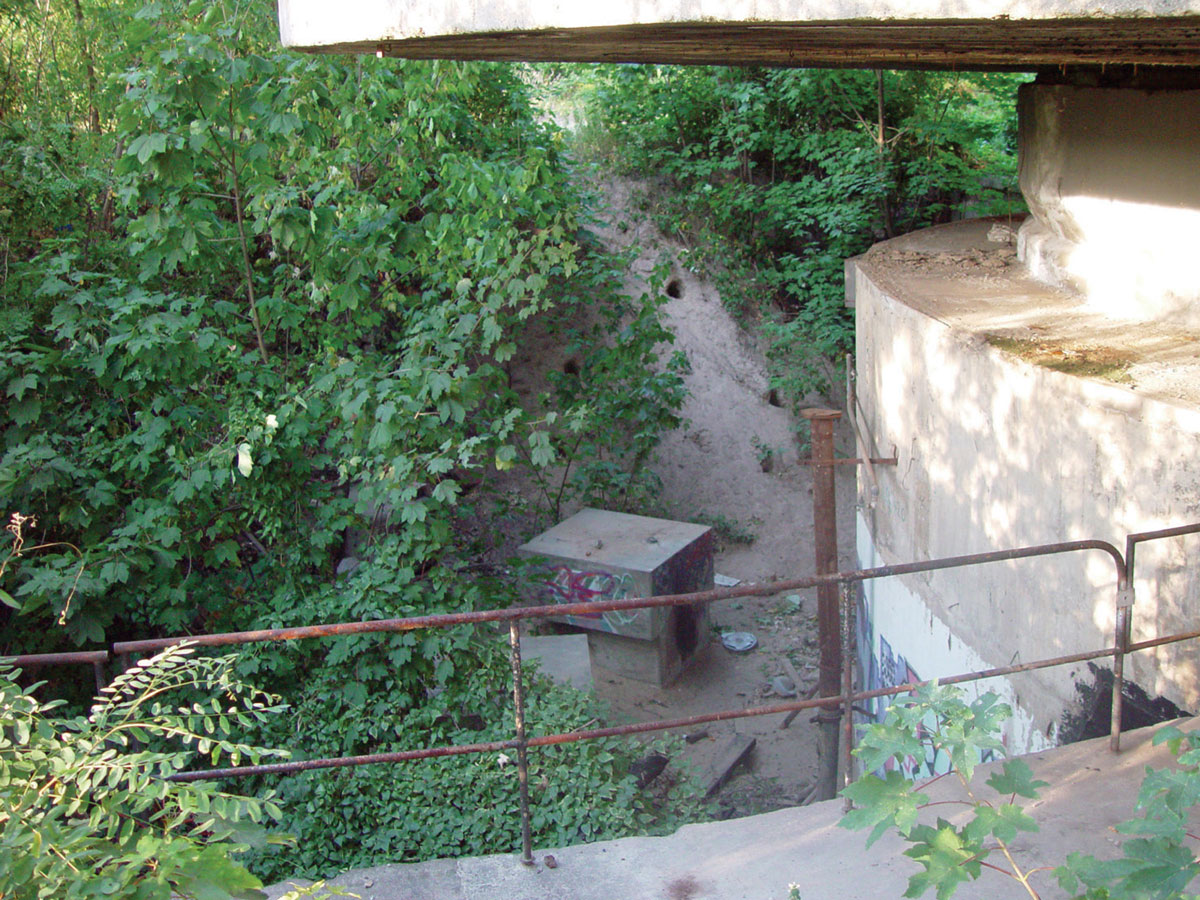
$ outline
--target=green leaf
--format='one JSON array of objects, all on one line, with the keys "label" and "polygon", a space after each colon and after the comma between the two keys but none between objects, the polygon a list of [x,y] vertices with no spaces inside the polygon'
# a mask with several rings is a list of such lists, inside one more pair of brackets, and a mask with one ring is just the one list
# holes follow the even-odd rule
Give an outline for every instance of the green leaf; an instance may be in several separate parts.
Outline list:
[{"label": "green leaf", "polygon": [[980,877],[981,861],[987,854],[980,845],[969,841],[946,820],[939,819],[936,827],[922,825],[912,829],[909,836],[915,845],[904,852],[926,870],[911,877],[904,897],[919,897],[932,888],[936,889],[937,900],[948,900],[962,883]]},{"label": "green leaf", "polygon": [[889,718],[882,723],[873,723],[865,729],[854,752],[858,757],[864,770],[873,771],[881,768],[892,759],[903,761],[911,757],[923,757],[925,752],[924,743],[917,736],[914,728],[906,726],[900,716],[893,717],[889,714]]},{"label": "green leaf", "polygon": [[891,827],[895,827],[903,835],[907,835],[916,822],[918,807],[929,801],[927,795],[916,792],[912,783],[898,771],[889,771],[883,779],[875,775],[866,775],[846,787],[841,794],[848,797],[859,807],[847,813],[838,824],[842,827],[853,830],[873,829],[867,840],[868,848]]},{"label": "green leaf", "polygon": [[1031,769],[1023,760],[1015,759],[1005,761],[1000,772],[994,772],[987,780],[987,785],[1000,794],[1015,795],[1031,799],[1037,799],[1039,789],[1049,786],[1047,782],[1035,779]]},{"label": "green leaf", "polygon": [[160,133],[142,134],[131,143],[125,153],[136,157],[139,163],[145,164],[151,157],[166,150],[167,146],[167,135]]},{"label": "green leaf", "polygon": [[1016,836],[1018,831],[1035,832],[1039,831],[1039,825],[1022,808],[1015,805],[1007,804],[996,808],[997,819],[992,828],[992,832],[998,839],[1007,843],[1012,841]]},{"label": "green leaf", "polygon": [[510,445],[502,445],[495,451],[494,462],[495,468],[500,471],[506,471],[514,467],[517,454],[516,448]]},{"label": "green leaf", "polygon": [[17,401],[21,400],[27,390],[31,390],[37,387],[38,380],[36,375],[30,374],[26,374],[9,382],[6,391],[9,396],[14,397]]}]

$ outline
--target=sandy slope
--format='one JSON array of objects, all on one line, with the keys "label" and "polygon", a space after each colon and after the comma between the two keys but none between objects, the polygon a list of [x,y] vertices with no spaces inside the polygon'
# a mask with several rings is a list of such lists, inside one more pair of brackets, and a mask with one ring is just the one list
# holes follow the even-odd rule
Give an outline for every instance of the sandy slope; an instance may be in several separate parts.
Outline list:
[{"label": "sandy slope", "polygon": [[[756,535],[752,544],[724,542],[716,561],[717,572],[749,581],[764,581],[812,573],[812,469],[796,465],[797,451],[793,419],[787,410],[769,403],[768,373],[761,353],[724,308],[714,286],[677,262],[681,247],[663,238],[635,209],[636,183],[612,176],[594,185],[608,204],[600,213],[599,237],[613,250],[636,246],[638,254],[625,281],[630,292],[645,292],[645,280],[665,251],[672,264],[673,296],[665,308],[669,326],[692,365],[687,381],[690,395],[684,410],[688,426],[664,437],[655,469],[662,479],[661,514],[684,520],[721,517]],[[711,610],[715,625],[705,659],[669,688],[659,690],[603,672],[596,689],[623,714],[641,721],[770,703],[769,679],[786,673],[785,654],[801,677],[801,691],[816,680],[815,595],[807,591],[798,604],[784,596],[721,604]],[[783,731],[779,715],[706,725],[709,736],[688,748],[696,764],[703,767],[735,730],[758,741],[749,771],[735,778],[721,793],[727,813],[741,814],[799,801],[815,771],[816,733],[804,715]],[[855,489],[853,468],[838,467],[839,545],[842,568],[854,568],[853,538]],[[747,630],[759,637],[758,649],[736,657],[720,645],[717,631]],[[762,446],[774,451],[771,472],[764,471],[760,459]],[[846,456],[852,445],[848,433],[838,432],[839,453]],[[812,405],[827,405],[829,400],[813,397]]]}]

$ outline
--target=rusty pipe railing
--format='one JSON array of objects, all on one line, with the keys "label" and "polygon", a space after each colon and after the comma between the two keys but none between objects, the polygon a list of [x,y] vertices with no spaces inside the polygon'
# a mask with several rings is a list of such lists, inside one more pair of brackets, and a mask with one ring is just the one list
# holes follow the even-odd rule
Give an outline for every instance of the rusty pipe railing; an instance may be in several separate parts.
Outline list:
[{"label": "rusty pipe railing", "polygon": [[84,651],[38,654],[26,654],[13,657],[3,657],[4,661],[19,667],[37,667],[46,665],[81,664],[92,665],[97,691],[102,691],[107,682],[106,672],[104,667],[111,657],[107,650],[100,651]]},{"label": "rusty pipe railing", "polygon": [[[514,626],[519,619],[579,613],[679,605],[770,594],[822,584],[848,584],[889,576],[1074,552],[1099,550],[1108,554],[1114,561],[1120,586],[1125,587],[1125,562],[1114,546],[1106,542],[1086,540],[1051,544],[835,573],[760,585],[756,584],[676,595],[436,615],[358,623],[312,626],[201,636],[197,643],[221,646],[263,640],[290,640],[369,631],[397,631],[507,620],[510,624],[510,641],[516,660],[514,675],[519,671],[520,637]],[[843,708],[843,722],[853,702],[911,691],[912,686],[847,694],[844,671],[853,654],[843,654],[843,693],[823,698],[717,712],[688,717],[529,738],[524,742],[528,748],[597,738],[653,732],[723,720],[812,709]],[[174,775],[174,779],[191,781],[254,775],[280,774],[308,770],[518,749],[523,739],[520,734],[516,740],[431,748],[424,750],[235,767]],[[959,683],[1114,655],[1115,647],[1002,667],[941,679],[942,683]],[[115,644],[116,653],[161,649],[189,638],[177,637]],[[850,603],[850,591],[842,591],[843,603]],[[514,699],[522,692],[515,678]],[[518,768],[524,766],[518,753]]]},{"label": "rusty pipe railing", "polygon": [[509,622],[510,645],[513,686],[516,747],[518,758],[519,800],[522,830],[523,864],[533,866],[530,810],[529,806],[527,741],[525,723],[523,679],[519,628],[516,619]]},{"label": "rusty pipe railing", "polygon": [[778,593],[828,585],[1005,561],[1091,550],[1106,551],[1114,560],[1120,589],[1125,587],[1125,564],[1120,552],[1110,543],[1098,540],[1077,540],[924,561],[729,587],[716,588],[706,591],[641,598],[627,598],[429,615],[379,620],[291,627],[116,642],[111,650],[116,655],[158,651],[186,640],[202,646],[218,646],[380,632],[400,632],[425,628],[494,622],[697,604],[757,596],[770,596]]},{"label": "rusty pipe railing", "polygon": [[[843,772],[843,787],[849,786],[853,778],[853,705],[853,663],[855,640],[854,608],[853,595],[849,582],[843,582],[841,586],[841,642],[842,683],[841,690],[843,699],[842,720],[842,753],[841,764]],[[849,811],[851,802],[847,796],[844,807]]]},{"label": "rusty pipe railing", "polygon": [[[528,747],[559,745],[600,738],[624,736],[690,727],[714,722],[837,706],[864,700],[907,693],[931,681],[921,681],[830,697],[785,702],[763,706],[740,708],[677,718],[530,737],[525,741]],[[316,769],[343,767],[477,753],[499,752],[519,748],[519,739],[463,745],[449,745],[421,750],[254,765],[180,773],[170,776],[174,781],[198,781],[257,775],[285,774]],[[1115,648],[1109,647],[1041,660],[975,671],[937,679],[939,684],[958,684],[1112,656]]]},{"label": "rusty pipe railing", "polygon": [[1186,525],[1129,534],[1126,538],[1125,556],[1126,582],[1123,590],[1119,590],[1115,628],[1117,652],[1114,656],[1113,677],[1112,723],[1110,727],[1110,746],[1115,751],[1119,750],[1120,738],[1120,721],[1124,687],[1124,657],[1131,652],[1173,642],[1170,638],[1155,643],[1143,642],[1136,645],[1131,643],[1132,621],[1132,610],[1135,600],[1134,571],[1137,546],[1142,543],[1200,533],[1200,522]]},{"label": "rusty pipe railing", "polygon": [[[842,707],[843,728],[848,736],[843,763],[848,778],[854,702],[907,693],[927,681],[857,692],[852,692],[852,641],[850,610],[846,610],[841,694],[837,695],[649,722],[530,737],[526,734],[518,621],[525,619],[572,614],[675,606],[773,594],[823,585],[842,585],[842,606],[852,605],[850,585],[872,579],[1084,551],[1101,551],[1113,560],[1117,586],[1117,616],[1113,646],[945,677],[939,683],[956,684],[1107,657],[1114,659],[1114,750],[1119,749],[1121,683],[1116,679],[1125,654],[1200,637],[1200,630],[1133,643],[1129,639],[1133,593],[1131,587],[1133,549],[1141,542],[1200,532],[1200,524],[1129,535],[1125,557],[1109,542],[1094,540],[1071,541],[850,571],[676,595],[441,614],[364,622],[340,623],[115,643],[112,652],[117,655],[157,650],[187,640],[206,646],[224,646],[263,641],[293,640],[345,634],[406,631],[421,628],[508,621],[513,666],[516,731],[515,739],[376,754],[234,767],[175,774],[171,779],[181,781],[213,780],[248,775],[273,775],[317,769],[404,761],[466,754],[517,750],[519,775],[525,779],[521,801],[523,862],[532,861],[527,784],[528,773],[527,748],[601,738],[653,732],[739,718]],[[15,658],[25,664],[108,661],[107,650],[81,654],[49,654]]]},{"label": "rusty pipe railing", "polygon": [[1200,533],[1200,523],[1186,525],[1129,534],[1126,539],[1125,560],[1131,584],[1135,565],[1136,545],[1146,542]]}]

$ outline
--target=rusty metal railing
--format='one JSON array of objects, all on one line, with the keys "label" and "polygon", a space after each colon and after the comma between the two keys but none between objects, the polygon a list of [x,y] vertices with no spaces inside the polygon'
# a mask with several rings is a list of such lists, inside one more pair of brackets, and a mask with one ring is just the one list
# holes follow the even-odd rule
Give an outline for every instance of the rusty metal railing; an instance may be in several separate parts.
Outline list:
[{"label": "rusty metal railing", "polygon": [[[1119,751],[1124,657],[1130,653],[1200,637],[1200,630],[1131,643],[1132,563],[1137,544],[1200,532],[1200,523],[1128,536],[1125,557],[1114,545],[1100,540],[1070,541],[790,579],[763,584],[755,583],[682,594],[509,608],[390,619],[117,642],[110,653],[120,659],[136,653],[157,651],[186,640],[202,646],[226,646],[269,641],[299,640],[347,634],[386,633],[497,622],[508,622],[515,712],[514,739],[394,752],[235,767],[180,773],[171,777],[178,781],[214,780],[251,775],[274,775],[319,769],[389,763],[448,756],[516,750],[519,779],[519,802],[522,825],[522,862],[532,864],[527,752],[529,748],[688,727],[711,722],[814,709],[840,711],[844,729],[843,770],[848,780],[852,771],[853,705],[859,701],[907,693],[928,682],[915,682],[858,692],[853,691],[854,630],[849,628],[854,603],[852,585],[873,579],[1080,552],[1104,552],[1114,565],[1116,614],[1113,645],[1050,658],[941,677],[938,683],[957,684],[1108,657],[1113,658],[1113,694],[1111,750]],[[677,718],[530,737],[526,733],[519,622],[527,619],[709,603],[826,586],[840,586],[843,629],[841,688],[840,694]],[[91,663],[99,674],[110,657],[108,650],[85,653],[32,655],[15,658],[21,664]]]},{"label": "rusty metal railing", "polygon": [[87,664],[92,666],[98,691],[102,690],[108,681],[104,666],[110,659],[109,651],[85,651],[39,654],[28,654],[11,657],[2,657],[5,661],[18,667],[72,664]]}]

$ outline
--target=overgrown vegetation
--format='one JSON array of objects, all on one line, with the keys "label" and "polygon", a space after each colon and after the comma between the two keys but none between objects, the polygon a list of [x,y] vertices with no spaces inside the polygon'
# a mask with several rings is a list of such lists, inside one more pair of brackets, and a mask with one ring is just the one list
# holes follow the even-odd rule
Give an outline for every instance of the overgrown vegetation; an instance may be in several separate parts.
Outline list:
[{"label": "overgrown vegetation", "polygon": [[[529,507],[497,484],[514,474],[537,488],[537,511],[556,518],[572,502],[641,509],[656,493],[650,462],[661,433],[679,424],[685,367],[659,317],[662,273],[644,298],[620,294],[620,266],[587,239],[583,202],[563,163],[563,136],[536,116],[526,83],[511,67],[309,56],[280,52],[265,8],[222,2],[112,0],[90,5],[0,0],[0,386],[7,412],[0,426],[0,507],[16,526],[0,567],[0,653],[59,651],[157,635],[252,629],[466,610],[512,603],[514,589],[495,533],[529,523]],[[711,270],[771,336],[778,386],[798,401],[850,335],[840,290],[842,260],[881,236],[944,218],[963,208],[1007,212],[1011,181],[1012,79],[999,77],[641,68],[595,69],[590,115],[622,166],[667,177],[676,195],[650,211],[693,244],[685,264]],[[506,660],[496,634],[484,628],[257,645],[226,666],[283,696],[288,708],[244,720],[244,741],[318,757],[510,737]],[[273,878],[389,860],[513,849],[512,768],[499,758],[465,757],[406,766],[326,771],[238,789],[280,792],[285,828],[301,838],[289,856],[252,853],[255,871]],[[650,796],[629,776],[630,746],[605,740],[533,754],[534,840],[551,845],[670,827],[699,813],[687,785],[666,783]],[[574,360],[536,399],[517,396],[508,376],[515,349],[535,332],[561,335]],[[536,730],[571,731],[602,715],[593,705],[535,678],[529,690],[530,720]],[[62,675],[44,689],[84,702],[79,688]],[[74,836],[89,841],[111,826],[98,820]]]},{"label": "overgrown vegetation", "polygon": [[275,839],[263,824],[283,815],[269,792],[257,798],[217,790],[212,783],[174,783],[165,778],[182,770],[196,754],[210,761],[257,761],[267,752],[240,742],[233,731],[268,717],[278,700],[237,682],[229,660],[191,659],[192,647],[175,647],[119,676],[95,701],[88,714],[65,719],[48,716],[61,702],[41,702],[33,696],[37,685],[20,688],[15,670],[0,667],[0,808],[0,896],[13,899],[90,897],[217,900],[245,895],[262,883],[229,856]]},{"label": "overgrown vegetation", "polygon": [[[621,507],[647,496],[649,459],[661,430],[678,422],[683,361],[671,359],[654,299],[620,297],[613,262],[586,240],[555,130],[537,122],[524,85],[509,67],[302,56],[281,51],[265,6],[182,0],[72,7],[17,0],[0,5],[0,385],[7,412],[0,426],[0,508],[26,516],[21,544],[6,545],[0,614],[0,653],[100,647],[124,638],[372,619],[506,605],[515,598],[494,545],[492,524],[509,511],[493,484],[500,469],[562,479],[542,511],[579,499]],[[289,708],[253,725],[245,740],[326,756],[413,748],[454,738],[512,737],[504,697],[508,664],[492,631],[462,629],[256,647],[237,661],[239,674],[285,696]],[[513,848],[512,769],[474,758],[283,780],[285,828],[302,836],[305,850],[255,861],[258,872],[284,876],[374,861]],[[618,836],[690,814],[685,795],[671,812],[639,792],[626,770],[635,748],[604,742],[533,754],[538,842]],[[585,311],[601,326],[581,341],[579,374],[558,380],[544,398],[524,401],[511,390],[506,366],[529,328],[562,310]],[[536,681],[529,698],[532,727],[570,730],[599,712]],[[71,695],[70,678],[62,675],[46,689]]]},{"label": "overgrown vegetation", "polygon": [[579,143],[585,154],[631,173],[658,177],[656,200],[646,208],[664,230],[690,245],[685,264],[716,277],[725,299],[748,318],[757,318],[770,344],[776,387],[797,403],[812,389],[828,387],[829,364],[851,348],[854,325],[844,305],[843,263],[878,240],[966,215],[1006,215],[1023,211],[1016,184],[1015,89],[1026,76],[968,73],[888,72],[617,66],[585,69],[562,67],[541,70],[559,108],[580,115]]},{"label": "overgrown vegetation", "polygon": [[985,339],[990,345],[1036,365],[1079,377],[1093,378],[1119,383],[1132,383],[1132,378],[1128,372],[1131,362],[1127,355],[1111,348],[1083,345],[1076,341],[1067,341],[1059,339],[1032,340],[997,334],[985,334]]},{"label": "overgrown vegetation", "polygon": [[[999,727],[1012,711],[991,692],[968,703],[961,689],[933,684],[925,685],[890,708],[887,720],[867,726],[855,751],[865,771],[881,770],[886,762],[930,753],[944,755],[963,790],[961,825],[939,815],[933,825],[920,816],[923,809],[933,805],[928,796],[897,770],[865,775],[843,792],[859,806],[844,817],[842,826],[852,829],[871,829],[867,846],[893,828],[911,845],[904,853],[923,869],[910,877],[905,897],[920,897],[932,890],[939,900],[948,900],[961,884],[983,877],[1015,881],[1013,889],[1036,900],[1041,896],[1038,881],[1047,870],[1030,869],[1011,844],[1019,832],[1036,833],[1039,827],[1018,800],[1036,800],[1048,783],[1035,779],[1028,765],[1020,759],[1006,760],[986,781],[987,792],[972,782],[981,751],[1002,752]],[[1167,743],[1178,767],[1147,771],[1137,801],[1136,816],[1115,828],[1126,836],[1119,859],[1103,860],[1076,851],[1052,872],[1060,887],[1077,900],[1181,900],[1200,871],[1193,849],[1196,837],[1189,829],[1189,817],[1200,798],[1200,737],[1166,725],[1152,738],[1155,745]]]}]

